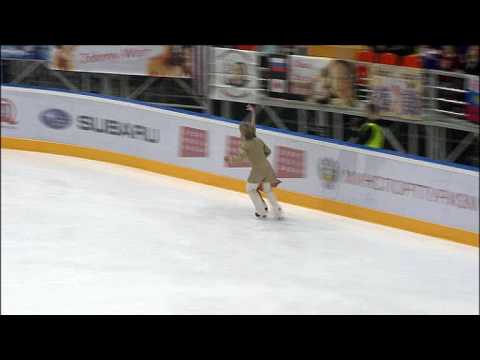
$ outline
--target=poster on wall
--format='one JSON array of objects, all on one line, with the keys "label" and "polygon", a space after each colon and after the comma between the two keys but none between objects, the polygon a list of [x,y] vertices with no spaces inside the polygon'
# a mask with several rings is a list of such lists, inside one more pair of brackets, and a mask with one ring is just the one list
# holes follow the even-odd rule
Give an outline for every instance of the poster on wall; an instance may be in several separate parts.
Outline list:
[{"label": "poster on wall", "polygon": [[396,117],[411,120],[420,120],[422,108],[422,72],[420,69],[380,64],[373,64],[370,68],[370,80],[369,85],[371,92],[371,99],[378,107],[381,115]]},{"label": "poster on wall", "polygon": [[467,120],[474,122],[479,123],[479,76],[469,76],[466,81],[467,88],[466,89],[466,116]]},{"label": "poster on wall", "polygon": [[49,67],[55,70],[121,74],[151,76],[159,77],[192,78],[192,46],[184,45],[57,45],[51,47],[49,59]]},{"label": "poster on wall", "polygon": [[252,51],[247,51],[231,49],[214,48],[214,64],[213,75],[210,80],[211,90],[210,97],[217,100],[224,100],[249,103],[255,103],[258,86],[258,75],[259,53]]},{"label": "poster on wall", "polygon": [[289,72],[288,81],[290,94],[297,95],[299,100],[311,103],[333,105],[332,106],[354,108],[361,105],[356,97],[355,88],[356,68],[354,63],[349,61],[318,57],[294,56],[289,56]]}]

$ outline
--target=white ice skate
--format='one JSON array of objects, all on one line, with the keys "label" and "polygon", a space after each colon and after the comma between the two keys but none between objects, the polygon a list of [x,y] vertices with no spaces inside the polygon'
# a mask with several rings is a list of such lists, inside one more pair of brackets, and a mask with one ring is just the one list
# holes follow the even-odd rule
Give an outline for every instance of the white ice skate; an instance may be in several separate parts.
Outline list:
[{"label": "white ice skate", "polygon": [[264,214],[265,215],[261,215],[256,212],[255,213],[255,217],[256,215],[257,219],[266,219],[267,216]]},{"label": "white ice skate", "polygon": [[268,212],[268,208],[267,204],[263,198],[259,190],[260,189],[257,189],[257,193],[259,194],[260,199],[261,199],[264,206],[265,211]]},{"label": "white ice skate", "polygon": [[274,219],[279,220],[283,220],[284,218],[283,211],[281,207],[278,207],[278,208],[274,213],[273,215]]}]

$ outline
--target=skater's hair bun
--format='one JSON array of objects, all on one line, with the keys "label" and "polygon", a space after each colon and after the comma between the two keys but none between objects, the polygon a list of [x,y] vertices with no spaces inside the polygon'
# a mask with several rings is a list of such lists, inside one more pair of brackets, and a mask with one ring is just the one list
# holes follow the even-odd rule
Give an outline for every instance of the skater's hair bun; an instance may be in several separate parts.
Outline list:
[{"label": "skater's hair bun", "polygon": [[250,140],[254,138],[255,137],[255,133],[253,128],[250,124],[246,123],[241,123],[239,129],[240,129],[240,133],[243,135],[246,140]]}]

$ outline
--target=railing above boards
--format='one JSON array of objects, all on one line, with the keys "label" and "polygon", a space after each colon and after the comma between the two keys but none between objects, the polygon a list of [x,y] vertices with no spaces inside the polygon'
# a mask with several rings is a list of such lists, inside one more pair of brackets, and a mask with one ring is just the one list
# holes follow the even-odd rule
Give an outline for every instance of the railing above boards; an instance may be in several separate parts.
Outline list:
[{"label": "railing above boards", "polygon": [[[478,123],[478,110],[475,114],[475,106],[478,108],[478,76],[459,73],[392,65],[378,64],[352,60],[346,61],[354,65],[355,73],[350,76],[355,80],[352,86],[357,105],[370,101],[375,96],[374,102],[378,102],[378,96],[387,96],[391,97],[381,101],[393,101],[392,97],[397,90],[397,101],[406,102],[406,106],[417,107],[416,114],[416,120],[420,121],[449,122],[457,126],[462,120],[466,128],[474,128]],[[267,57],[267,61],[258,59],[256,71],[251,65],[256,64],[252,60],[248,61],[249,69],[243,77],[246,84],[245,89],[258,92],[263,99],[270,97],[281,106],[290,107],[292,99],[298,94],[303,94],[311,92],[312,95],[299,95],[306,100],[296,102],[300,109],[315,107],[320,108],[325,108],[325,103],[320,104],[312,103],[316,83],[321,76],[320,67],[314,67],[309,63],[315,58],[306,56],[296,57],[295,55],[283,56],[282,64],[283,68],[283,74],[273,71],[273,67],[279,67],[277,55],[257,53],[257,57]],[[218,67],[216,63],[210,62],[209,85],[210,89],[229,87],[229,84],[221,84],[219,80],[234,75],[228,72],[228,67],[222,66]],[[399,87],[395,84],[396,78],[391,81],[385,80],[379,86],[376,82],[380,77],[388,78],[388,73],[402,76],[403,87]],[[412,89],[418,92],[414,97],[403,99],[401,92],[406,93]],[[294,69],[293,58],[301,59],[302,70]],[[340,59],[317,58],[321,62],[335,61]],[[291,90],[295,80],[297,84],[297,92]],[[383,86],[390,86],[386,95]],[[344,79],[331,77],[334,82]],[[417,102],[421,103],[419,115]],[[275,59],[270,66],[268,59]],[[309,74],[314,70],[315,76]],[[374,86],[378,86],[376,92]],[[274,92],[273,86],[277,87]],[[277,77],[271,75],[276,73]]]}]

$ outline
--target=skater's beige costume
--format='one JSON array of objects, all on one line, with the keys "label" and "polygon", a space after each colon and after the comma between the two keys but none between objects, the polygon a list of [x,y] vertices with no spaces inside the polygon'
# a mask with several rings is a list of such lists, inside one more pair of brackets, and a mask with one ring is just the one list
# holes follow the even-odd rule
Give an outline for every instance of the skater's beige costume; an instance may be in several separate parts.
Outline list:
[{"label": "skater's beige costume", "polygon": [[241,142],[239,155],[231,157],[231,163],[242,162],[246,157],[250,161],[252,168],[247,181],[251,183],[261,184],[262,182],[273,183],[277,181],[275,173],[267,158],[271,153],[271,151],[265,143],[260,139],[255,137],[250,140],[242,140]]},{"label": "skater's beige costume", "polygon": [[272,190],[272,186],[276,186],[279,182],[272,167],[267,158],[272,152],[263,141],[255,136],[255,127],[247,123],[242,123],[240,126],[242,137],[239,154],[229,158],[230,163],[240,162],[246,158],[250,161],[252,168],[247,181],[247,191],[255,207],[256,214],[261,217],[265,217],[266,213],[265,206],[258,191],[259,186],[262,185],[263,190],[266,194],[275,218],[281,218],[281,209]]}]

